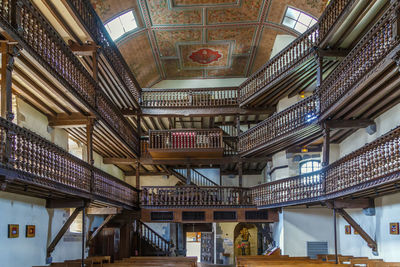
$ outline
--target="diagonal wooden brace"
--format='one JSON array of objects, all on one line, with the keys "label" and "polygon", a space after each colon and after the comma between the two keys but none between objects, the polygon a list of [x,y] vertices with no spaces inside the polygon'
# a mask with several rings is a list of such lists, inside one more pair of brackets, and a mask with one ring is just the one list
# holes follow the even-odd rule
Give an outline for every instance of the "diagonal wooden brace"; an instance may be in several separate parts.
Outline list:
[{"label": "diagonal wooden brace", "polygon": [[98,233],[100,233],[103,228],[107,225],[109,221],[113,219],[116,215],[117,214],[109,214],[102,223],[92,234],[88,239],[86,243],[86,246],[89,246],[90,242],[96,237]]},{"label": "diagonal wooden brace", "polygon": [[338,213],[354,228],[367,243],[368,245],[372,250],[372,251],[376,253],[377,251],[377,245],[376,241],[372,239],[350,215],[343,209],[336,209],[337,213]]}]

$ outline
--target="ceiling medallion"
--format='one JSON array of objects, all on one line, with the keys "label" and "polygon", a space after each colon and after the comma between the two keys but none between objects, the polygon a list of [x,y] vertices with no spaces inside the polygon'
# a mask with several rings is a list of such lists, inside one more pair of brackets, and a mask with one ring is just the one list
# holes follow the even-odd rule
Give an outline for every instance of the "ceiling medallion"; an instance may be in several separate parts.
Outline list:
[{"label": "ceiling medallion", "polygon": [[193,62],[196,62],[202,64],[208,64],[215,61],[217,61],[223,56],[217,51],[206,48],[202,48],[204,49],[200,49],[197,51],[192,53],[189,57]]}]

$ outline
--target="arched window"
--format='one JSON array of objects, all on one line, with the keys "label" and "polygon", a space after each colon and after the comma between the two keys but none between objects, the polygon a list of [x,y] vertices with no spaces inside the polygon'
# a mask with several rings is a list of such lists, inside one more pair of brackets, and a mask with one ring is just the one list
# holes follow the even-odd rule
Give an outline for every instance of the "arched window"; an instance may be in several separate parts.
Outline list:
[{"label": "arched window", "polygon": [[129,32],[137,28],[137,24],[132,10],[130,10],[115,18],[105,24],[105,27],[110,35],[110,36],[114,41]]},{"label": "arched window", "polygon": [[291,7],[287,7],[284,18],[283,19],[282,24],[297,31],[301,33],[303,33],[306,31],[315,24],[317,23],[317,20],[313,17],[300,10]]},{"label": "arched window", "polygon": [[308,160],[300,163],[300,174],[304,174],[317,171],[321,169],[321,164],[319,160]]}]

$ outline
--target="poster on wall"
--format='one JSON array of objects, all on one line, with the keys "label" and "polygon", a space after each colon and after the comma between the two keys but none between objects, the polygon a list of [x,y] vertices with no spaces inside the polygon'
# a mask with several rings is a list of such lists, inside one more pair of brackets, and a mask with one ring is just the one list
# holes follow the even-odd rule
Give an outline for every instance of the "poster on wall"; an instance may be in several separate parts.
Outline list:
[{"label": "poster on wall", "polygon": [[31,238],[35,237],[35,225],[26,225],[26,236],[27,238]]},{"label": "poster on wall", "polygon": [[17,224],[9,224],[8,227],[8,238],[18,238],[19,236],[19,225]]},{"label": "poster on wall", "polygon": [[347,235],[351,235],[351,226],[349,225],[345,225],[345,234]]},{"label": "poster on wall", "polygon": [[399,223],[390,223],[390,234],[393,235],[399,235]]}]

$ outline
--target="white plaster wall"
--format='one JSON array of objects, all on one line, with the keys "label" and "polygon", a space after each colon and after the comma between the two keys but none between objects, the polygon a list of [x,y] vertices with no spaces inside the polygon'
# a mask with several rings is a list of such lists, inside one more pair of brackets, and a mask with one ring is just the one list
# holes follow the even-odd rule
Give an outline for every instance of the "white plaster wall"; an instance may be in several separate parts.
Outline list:
[{"label": "white plaster wall", "polygon": [[[45,209],[46,201],[41,199],[18,195],[4,192],[0,192],[0,253],[0,267],[28,267],[36,265],[45,265],[47,247],[58,232],[66,218],[64,215],[66,210],[60,209]],[[53,262],[60,262],[69,259],[77,259],[81,257],[81,241],[65,241],[62,238],[52,254]],[[86,233],[89,226],[91,230],[100,225],[103,219],[99,217],[90,216],[86,221]],[[19,224],[19,237],[10,239],[7,232],[8,224]],[[36,225],[36,236],[33,238],[25,238],[25,229],[26,225]],[[49,231],[52,234],[48,235]]]},{"label": "white plaster wall", "polygon": [[[272,156],[272,168],[274,168],[287,165],[289,164],[289,160],[286,157],[286,151],[280,151]],[[273,181],[290,177],[290,172],[289,167],[284,167],[286,168],[275,169],[271,176],[271,177]]]},{"label": "white plaster wall", "polygon": [[[242,186],[245,187],[251,187],[260,184],[264,182],[264,179],[262,174],[258,175],[243,175],[242,178]],[[222,186],[226,186],[230,187],[239,186],[239,177],[240,176],[236,175],[232,178],[229,177],[231,176],[222,176]]]},{"label": "white plaster wall", "polygon": [[[280,216],[280,220],[283,219],[283,224],[281,228],[277,227],[276,231],[274,231],[274,238],[279,238],[279,240],[284,242],[279,244],[282,249],[283,247],[283,253],[292,256],[307,256],[307,241],[328,241],[328,253],[334,253],[334,228],[332,211],[326,208],[284,208],[282,216]],[[280,228],[283,233],[279,232]]]},{"label": "white plaster wall", "polygon": [[152,88],[171,89],[201,88],[218,87],[237,87],[247,79],[245,78],[226,78],[224,79],[199,79],[177,80],[165,80],[161,81],[153,86]]},{"label": "white plaster wall", "polygon": [[282,50],[296,39],[296,37],[291,35],[277,35],[275,40],[273,48],[271,54],[270,59],[272,58]]},{"label": "white plaster wall", "polygon": [[277,112],[280,112],[293,105],[302,100],[304,98],[302,98],[298,95],[295,96],[290,98],[287,97],[287,96],[283,98],[280,100],[279,101],[277,105]]},{"label": "white plaster wall", "polygon": [[[146,186],[175,186],[180,180],[174,176],[169,176],[168,178],[164,176],[141,176],[140,179],[140,183],[141,187]],[[135,187],[136,185],[136,176],[126,176],[125,181],[131,185]]]},{"label": "white plaster wall", "polygon": [[194,169],[197,171],[208,178],[214,182],[218,184],[220,184],[220,170],[218,169]]},{"label": "white plaster wall", "polygon": [[355,150],[360,148],[366,144],[373,141],[380,136],[386,133],[400,125],[400,104],[398,104],[377,118],[375,120],[377,130],[375,134],[371,135],[368,134],[365,129],[360,129],[344,140],[340,145],[340,158],[350,153]]},{"label": "white plaster wall", "polygon": [[338,226],[339,252],[342,254],[384,259],[386,261],[400,261],[400,235],[390,235],[389,230],[390,223],[400,222],[400,193],[377,198],[375,201],[376,211],[376,216],[366,216],[361,209],[346,210],[353,218],[371,237],[377,241],[378,245],[378,256],[374,256],[371,249],[367,245],[365,241],[358,235],[354,235],[354,229],[352,229],[352,235],[345,235],[345,225],[349,224],[342,218],[338,216]]}]

